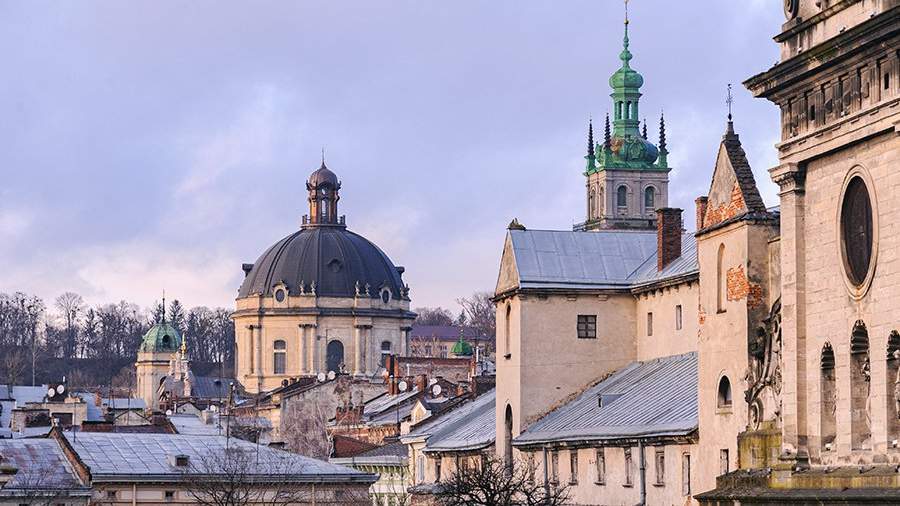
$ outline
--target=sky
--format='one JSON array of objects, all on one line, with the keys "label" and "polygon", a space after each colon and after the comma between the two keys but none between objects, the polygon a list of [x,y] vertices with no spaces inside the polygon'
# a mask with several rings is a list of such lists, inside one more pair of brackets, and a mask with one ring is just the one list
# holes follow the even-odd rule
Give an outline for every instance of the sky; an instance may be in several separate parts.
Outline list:
[{"label": "sky", "polygon": [[[624,7],[619,0],[392,0],[202,1],[100,1],[58,2],[0,0],[0,292],[25,291],[51,300],[64,291],[79,292],[90,304],[130,300],[148,307],[164,291],[186,305],[233,306],[245,262],[252,262],[271,244],[296,230],[307,209],[305,179],[319,165],[324,145],[328,166],[343,180],[340,205],[349,227],[379,245],[397,265],[405,266],[413,306],[442,306],[457,310],[455,299],[494,288],[507,224],[515,217],[529,228],[566,229],[585,218],[584,161],[588,117],[600,122],[611,106],[608,78],[620,65]],[[751,96],[739,83],[771,66],[779,57],[773,37],[783,21],[781,5],[775,0],[707,1],[630,0],[632,66],[645,76],[641,108],[655,143],[659,113],[665,111],[670,167],[670,205],[683,208],[687,228],[693,227],[694,198],[706,193],[725,123],[727,83],[734,83],[734,122],[767,205],[777,205],[777,192],[766,171],[777,164],[778,112],[774,105]]]}]

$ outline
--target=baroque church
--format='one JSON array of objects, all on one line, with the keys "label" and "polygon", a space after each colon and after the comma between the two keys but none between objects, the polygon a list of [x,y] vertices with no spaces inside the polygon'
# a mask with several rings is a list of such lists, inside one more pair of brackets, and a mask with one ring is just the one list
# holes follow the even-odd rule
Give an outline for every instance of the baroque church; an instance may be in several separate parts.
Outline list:
[{"label": "baroque church", "polygon": [[767,208],[760,195],[734,120],[726,118],[707,193],[696,198],[695,232],[685,232],[681,210],[668,208],[668,150],[662,118],[656,146],[638,124],[642,77],[633,67],[627,19],[620,68],[610,78],[613,118],[599,143],[589,125],[586,171],[586,220],[571,230],[532,230],[514,220],[506,234],[495,293],[497,328],[496,450],[500,458],[525,463],[546,486],[567,485],[573,504],[689,504],[897,502],[900,498],[900,313],[894,219],[900,208],[891,195],[900,182],[896,168],[900,159],[900,0],[791,0],[784,2],[786,20],[775,40],[781,47],[781,62],[743,83],[756,96],[770,100],[781,109],[779,165],[768,171],[780,188],[779,205]]},{"label": "baroque church", "polygon": [[339,213],[341,183],[335,173],[327,168],[323,160],[322,165],[309,176],[307,183],[309,214],[303,217],[300,229],[283,238],[264,251],[254,263],[243,265],[245,278],[239,290],[234,314],[236,341],[236,377],[248,392],[257,393],[272,390],[297,377],[345,373],[361,378],[377,376],[386,357],[392,354],[407,355],[411,327],[416,315],[410,311],[409,288],[402,279],[404,268],[395,265],[381,249],[363,237],[348,230],[344,216]]}]

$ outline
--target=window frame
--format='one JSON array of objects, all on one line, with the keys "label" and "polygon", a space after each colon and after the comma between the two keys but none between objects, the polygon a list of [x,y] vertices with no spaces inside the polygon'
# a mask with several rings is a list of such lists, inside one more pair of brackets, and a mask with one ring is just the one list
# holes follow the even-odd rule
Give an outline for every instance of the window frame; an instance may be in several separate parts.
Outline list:
[{"label": "window frame", "polygon": [[658,486],[665,486],[665,448],[657,448],[655,451],[655,477],[656,479],[654,484]]},{"label": "window frame", "polygon": [[683,329],[683,308],[681,304],[677,304],[675,307],[675,330],[677,331]]},{"label": "window frame", "polygon": [[578,485],[578,449],[570,449],[569,452],[570,470],[569,485]]},{"label": "window frame", "polygon": [[651,311],[647,312],[646,327],[646,334],[649,338],[649,336],[653,336],[653,313],[654,312]]},{"label": "window frame", "polygon": [[579,339],[597,339],[597,315],[579,314],[576,319],[576,337]]},{"label": "window frame", "polygon": [[602,486],[606,484],[606,473],[605,448],[597,448],[595,454],[595,474],[596,472],[595,480],[595,484]]},{"label": "window frame", "polygon": [[691,496],[691,457],[690,453],[682,453],[682,496]]},{"label": "window frame", "polygon": [[625,467],[625,481],[623,484],[624,487],[634,487],[634,479],[633,475],[634,465],[632,452],[632,448],[624,448],[623,451]]},{"label": "window frame", "polygon": [[285,340],[280,339],[273,341],[273,374],[286,374],[287,366],[287,344]]}]

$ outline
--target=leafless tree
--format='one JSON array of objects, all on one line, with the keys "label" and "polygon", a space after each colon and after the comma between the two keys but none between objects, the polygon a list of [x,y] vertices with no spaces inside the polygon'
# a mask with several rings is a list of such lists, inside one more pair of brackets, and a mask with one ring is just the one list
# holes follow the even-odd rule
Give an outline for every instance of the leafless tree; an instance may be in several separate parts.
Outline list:
[{"label": "leafless tree", "polygon": [[457,303],[462,306],[465,317],[466,326],[475,329],[481,336],[485,336],[492,339],[495,335],[496,326],[495,313],[495,306],[492,300],[492,294],[488,292],[476,292],[471,296],[457,299]]},{"label": "leafless tree", "polygon": [[567,503],[569,494],[567,486],[547,486],[534,480],[534,469],[521,462],[515,462],[511,469],[501,460],[490,456],[484,456],[479,464],[462,468],[436,486],[435,497],[442,506],[560,506]]},{"label": "leafless tree", "polygon": [[[20,505],[49,506],[64,503],[66,498],[69,494],[70,489],[77,488],[77,483],[72,479],[68,478],[67,473],[61,477],[57,472],[62,464],[61,462],[55,463],[46,460],[28,465],[18,469],[11,482],[4,487],[4,491],[10,496],[10,501]],[[45,456],[42,458],[54,458]]]},{"label": "leafless tree", "polygon": [[297,399],[285,401],[287,405],[282,414],[282,439],[287,450],[309,457],[326,460],[331,456],[332,444],[327,429],[330,412],[327,411],[325,403],[319,401],[316,395],[310,395],[303,400]]},{"label": "leafless tree", "polygon": [[421,325],[452,325],[453,323],[452,313],[447,309],[439,307],[420,307],[413,310],[417,313],[417,317],[415,323]]},{"label": "leafless tree", "polygon": [[65,292],[57,297],[54,304],[59,312],[59,318],[63,326],[64,337],[63,342],[63,358],[71,358],[80,356],[77,349],[78,339],[78,323],[84,306],[84,302],[81,296],[72,292]]},{"label": "leafless tree", "polygon": [[[211,453],[198,458],[188,466],[184,476],[185,489],[197,504],[212,506],[237,506],[253,504],[275,506],[313,503],[317,501],[326,502],[321,489],[317,492],[311,485],[295,481],[296,477],[304,473],[304,469],[298,469],[291,458],[271,454],[272,449],[261,449],[268,453],[261,458],[254,449],[246,446],[233,446],[220,452]],[[351,505],[365,505],[369,502],[366,491],[357,492],[344,491],[337,503]]]},{"label": "leafless tree", "polygon": [[9,386],[17,385],[22,378],[27,367],[27,363],[28,359],[25,351],[21,348],[17,349],[13,348],[3,353],[2,362],[0,365],[2,368],[2,381]]}]

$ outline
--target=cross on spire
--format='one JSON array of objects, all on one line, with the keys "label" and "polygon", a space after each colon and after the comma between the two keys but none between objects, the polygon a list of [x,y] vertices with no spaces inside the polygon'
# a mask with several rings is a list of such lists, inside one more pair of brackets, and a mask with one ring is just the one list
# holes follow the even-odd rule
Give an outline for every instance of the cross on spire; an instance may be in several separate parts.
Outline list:
[{"label": "cross on spire", "polygon": [[732,109],[733,101],[732,89],[732,85],[730,82],[727,86],[727,95],[726,102],[728,110],[728,120],[731,121],[732,119]]},{"label": "cross on spire", "polygon": [[625,16],[625,20],[624,22],[626,26],[629,24],[628,10],[628,6],[629,0],[624,0]]}]

